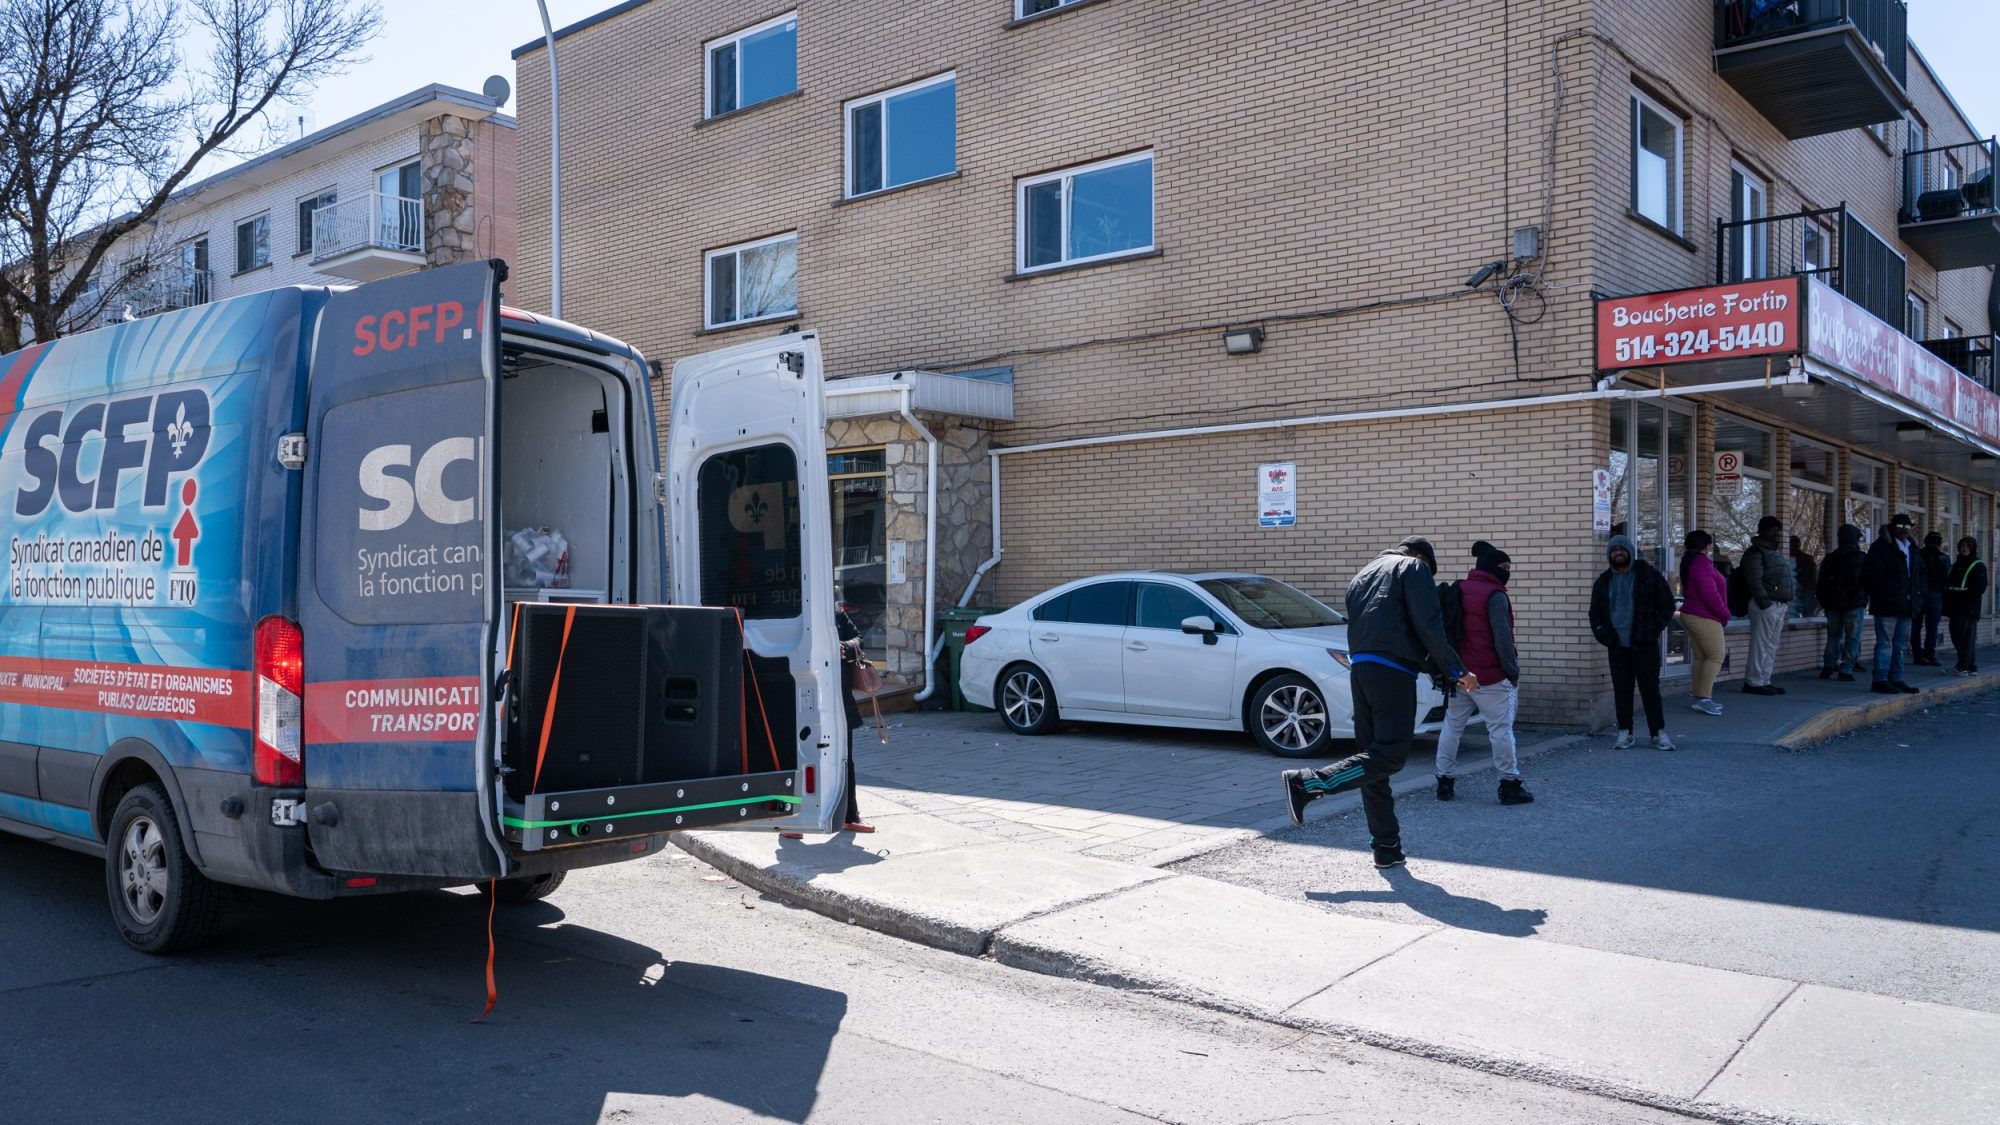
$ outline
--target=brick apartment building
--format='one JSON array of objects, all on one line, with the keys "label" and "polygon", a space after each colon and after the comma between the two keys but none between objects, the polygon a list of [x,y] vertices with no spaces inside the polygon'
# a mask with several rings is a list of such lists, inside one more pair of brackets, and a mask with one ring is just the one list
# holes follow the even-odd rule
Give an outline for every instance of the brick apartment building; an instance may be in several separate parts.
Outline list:
[{"label": "brick apartment building", "polygon": [[514,256],[514,119],[498,112],[491,97],[433,83],[187,186],[148,224],[124,238],[105,259],[92,289],[75,306],[84,327],[286,285],[347,285],[470,258]]},{"label": "brick apartment building", "polygon": [[[870,638],[894,673],[920,676],[926,601],[1006,605],[1063,580],[1120,568],[1242,568],[1276,575],[1335,602],[1353,570],[1407,533],[1428,533],[1453,572],[1482,537],[1511,551],[1530,720],[1603,718],[1608,680],[1583,618],[1610,526],[1624,525],[1669,572],[1683,531],[1704,526],[1734,555],[1765,511],[1821,553],[1840,519],[1878,528],[1894,510],[1995,548],[2000,399],[1993,399],[1994,264],[2000,261],[1993,155],[1905,35],[1901,2],[1808,0],[1780,8],[1703,0],[1480,0],[1456,5],[1021,0],[637,2],[560,31],[566,315],[622,336],[662,360],[799,325],[820,332],[836,388],[830,400],[838,565],[848,601],[878,600]],[[521,250],[510,300],[548,305],[548,60],[539,41],[519,49]],[[1749,334],[1596,331],[1637,310],[1775,294]],[[1260,521],[1260,466],[1296,467],[1296,521]],[[1780,666],[1814,665],[1825,628],[1800,606]],[[924,589],[924,547],[936,546],[936,591]],[[1670,673],[1686,669],[1679,635],[1669,636]],[[938,506],[925,510],[932,438]],[[1679,300],[1643,295],[1722,285]]]}]

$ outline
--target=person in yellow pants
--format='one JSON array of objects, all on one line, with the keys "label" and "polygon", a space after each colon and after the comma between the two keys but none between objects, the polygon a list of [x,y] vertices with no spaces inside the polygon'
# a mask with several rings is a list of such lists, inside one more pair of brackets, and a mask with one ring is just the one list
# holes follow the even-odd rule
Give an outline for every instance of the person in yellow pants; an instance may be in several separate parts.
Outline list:
[{"label": "person in yellow pants", "polygon": [[1713,698],[1713,686],[1723,662],[1725,651],[1724,630],[1729,617],[1726,582],[1710,556],[1714,538],[1704,530],[1696,529],[1686,535],[1680,563],[1681,620],[1689,642],[1693,697],[1692,710],[1713,716],[1721,716],[1724,707]]}]

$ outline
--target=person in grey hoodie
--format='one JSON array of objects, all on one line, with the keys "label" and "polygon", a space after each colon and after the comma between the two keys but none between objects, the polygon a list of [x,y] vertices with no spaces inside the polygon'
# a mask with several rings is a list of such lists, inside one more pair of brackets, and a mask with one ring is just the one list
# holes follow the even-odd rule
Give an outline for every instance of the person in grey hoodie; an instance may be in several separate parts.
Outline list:
[{"label": "person in grey hoodie", "polygon": [[1760,521],[1757,535],[1745,550],[1741,562],[1752,601],[1750,617],[1752,625],[1748,665],[1743,691],[1750,694],[1772,696],[1785,694],[1785,689],[1772,683],[1776,659],[1792,603],[1797,591],[1792,561],[1781,538],[1782,524],[1776,516],[1765,516]]}]

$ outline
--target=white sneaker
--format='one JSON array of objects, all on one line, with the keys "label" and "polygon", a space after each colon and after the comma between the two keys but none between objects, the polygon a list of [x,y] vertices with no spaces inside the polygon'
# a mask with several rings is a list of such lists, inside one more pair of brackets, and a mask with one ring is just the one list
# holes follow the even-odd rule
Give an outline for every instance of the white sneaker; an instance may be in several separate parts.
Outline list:
[{"label": "white sneaker", "polygon": [[1674,751],[1676,747],[1665,731],[1653,737],[1652,743],[1654,748],[1661,751]]},{"label": "white sneaker", "polygon": [[1691,704],[1691,710],[1711,716],[1721,716],[1724,710],[1722,705],[1711,698],[1698,700]]},{"label": "white sneaker", "polygon": [[1631,731],[1620,731],[1614,743],[1613,749],[1630,749],[1634,744],[1634,739]]}]

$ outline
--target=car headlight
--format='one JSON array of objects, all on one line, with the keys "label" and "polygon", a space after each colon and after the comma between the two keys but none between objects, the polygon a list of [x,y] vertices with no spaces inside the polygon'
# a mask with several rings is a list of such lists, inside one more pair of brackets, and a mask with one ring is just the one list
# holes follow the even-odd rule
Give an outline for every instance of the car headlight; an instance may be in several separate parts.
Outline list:
[{"label": "car headlight", "polygon": [[1351,670],[1351,660],[1347,651],[1329,648],[1326,651],[1334,660],[1344,668]]}]

